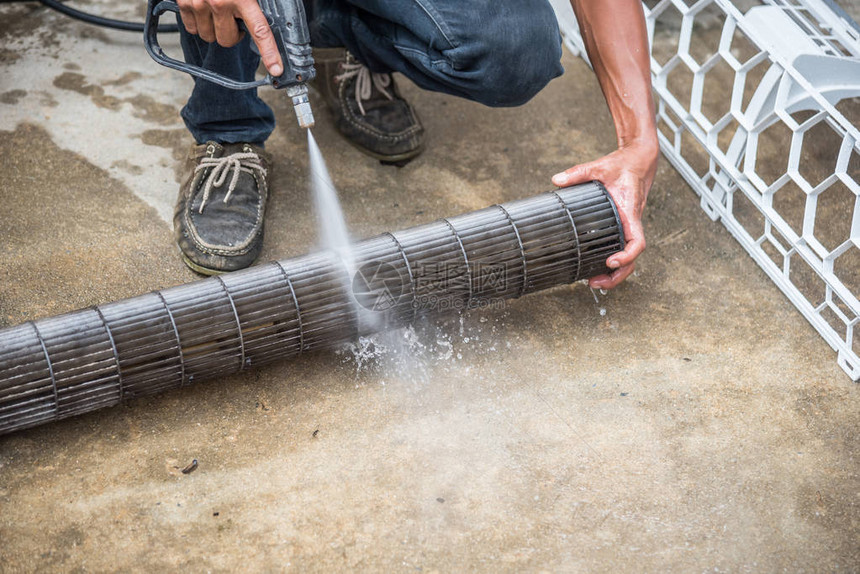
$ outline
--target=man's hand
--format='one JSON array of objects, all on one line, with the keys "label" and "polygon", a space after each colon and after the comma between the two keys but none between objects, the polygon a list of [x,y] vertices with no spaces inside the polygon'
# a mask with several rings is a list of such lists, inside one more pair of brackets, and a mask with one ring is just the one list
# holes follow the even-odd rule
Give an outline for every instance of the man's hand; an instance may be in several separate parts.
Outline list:
[{"label": "man's hand", "polygon": [[655,175],[658,155],[658,148],[656,143],[650,143],[629,145],[595,161],[576,166],[554,176],[552,180],[556,186],[565,187],[599,179],[606,187],[616,204],[622,224],[626,243],[624,251],[615,254],[608,258],[607,266],[614,271],[609,275],[603,275],[590,279],[589,284],[592,288],[611,289],[623,281],[635,270],[635,260],[644,250],[646,245],[641,218],[649,191]]},{"label": "man's hand", "polygon": [[646,25],[641,0],[571,0],[588,54],[613,119],[618,143],[618,150],[596,161],[577,166],[553,177],[553,182],[559,186],[567,186],[595,179],[602,181],[617,204],[627,243],[624,251],[608,257],[607,265],[613,272],[590,280],[591,287],[614,288],[634,271],[634,261],[646,248],[641,218],[647,196],[654,178],[659,150],[650,80],[650,59]]},{"label": "man's hand", "polygon": [[259,50],[263,64],[271,75],[277,77],[283,73],[282,61],[271,29],[256,0],[177,0],[180,10],[181,18],[186,30],[191,34],[198,35],[206,42],[215,42],[224,47],[232,47],[240,41],[243,35],[238,26],[237,18],[242,20]]}]

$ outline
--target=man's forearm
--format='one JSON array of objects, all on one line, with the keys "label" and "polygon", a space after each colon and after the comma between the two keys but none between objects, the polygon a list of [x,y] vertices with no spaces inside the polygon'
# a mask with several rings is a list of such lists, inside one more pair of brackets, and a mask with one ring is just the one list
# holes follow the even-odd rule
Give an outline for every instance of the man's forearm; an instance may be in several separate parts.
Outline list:
[{"label": "man's forearm", "polygon": [[624,230],[626,242],[624,250],[609,257],[607,263],[610,273],[590,280],[591,287],[611,288],[621,283],[634,271],[635,261],[646,247],[642,218],[647,196],[655,176],[659,152],[650,79],[650,61],[643,10],[639,0],[571,0],[588,53],[613,118],[618,142],[618,149],[599,159],[575,166],[552,177],[554,185],[567,186],[595,179],[603,182],[617,206]]},{"label": "man's forearm", "polygon": [[654,107],[651,93],[649,49],[642,5],[639,0],[571,0],[590,59],[614,121],[619,148],[635,145],[657,148]]}]

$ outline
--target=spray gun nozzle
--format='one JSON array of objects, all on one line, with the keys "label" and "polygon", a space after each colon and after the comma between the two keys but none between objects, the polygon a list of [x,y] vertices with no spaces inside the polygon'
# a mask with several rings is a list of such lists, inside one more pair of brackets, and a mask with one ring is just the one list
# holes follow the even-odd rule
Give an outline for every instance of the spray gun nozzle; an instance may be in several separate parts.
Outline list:
[{"label": "spray gun nozzle", "polygon": [[303,83],[299,83],[288,87],[286,91],[292,100],[299,126],[303,128],[310,128],[315,125],[315,121],[308,97],[308,87]]}]

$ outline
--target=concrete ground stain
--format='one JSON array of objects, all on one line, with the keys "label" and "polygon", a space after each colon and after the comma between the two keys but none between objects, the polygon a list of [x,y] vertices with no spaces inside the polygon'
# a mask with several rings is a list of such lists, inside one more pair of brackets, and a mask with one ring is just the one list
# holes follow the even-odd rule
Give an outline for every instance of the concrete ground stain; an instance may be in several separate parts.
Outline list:
[{"label": "concrete ground stain", "polygon": [[15,89],[17,90],[11,90],[6,92],[0,93],[0,103],[11,105],[17,104],[20,99],[27,96],[27,91],[25,90]]}]

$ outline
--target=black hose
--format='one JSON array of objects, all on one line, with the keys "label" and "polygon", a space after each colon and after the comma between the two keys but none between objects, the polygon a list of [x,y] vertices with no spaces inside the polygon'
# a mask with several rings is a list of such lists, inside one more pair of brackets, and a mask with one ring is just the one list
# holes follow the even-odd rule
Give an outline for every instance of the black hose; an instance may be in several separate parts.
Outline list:
[{"label": "black hose", "polygon": [[[69,7],[55,0],[36,0],[45,6],[72,18],[91,24],[112,29],[142,33],[144,32],[144,25],[137,22],[131,22],[101,17]],[[174,24],[159,25],[158,33],[173,33],[178,32],[178,26]],[[11,3],[35,1],[33,0],[0,0],[0,3]]]}]

